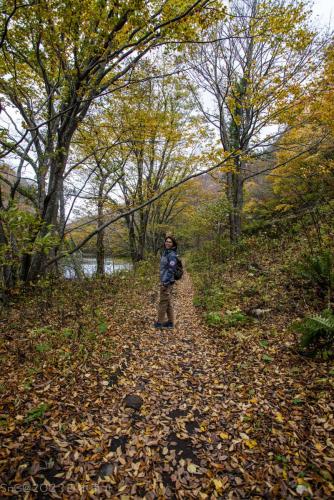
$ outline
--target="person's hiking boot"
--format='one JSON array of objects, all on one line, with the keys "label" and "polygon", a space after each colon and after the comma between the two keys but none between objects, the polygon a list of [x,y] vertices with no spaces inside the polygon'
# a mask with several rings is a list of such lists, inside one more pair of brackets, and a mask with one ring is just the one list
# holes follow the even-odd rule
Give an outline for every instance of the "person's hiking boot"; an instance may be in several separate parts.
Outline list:
[{"label": "person's hiking boot", "polygon": [[154,324],[154,326],[156,329],[160,329],[163,328],[163,324],[160,322],[156,321]]},{"label": "person's hiking boot", "polygon": [[161,325],[165,328],[173,329],[174,327],[174,325],[172,321],[169,321],[165,322]]}]

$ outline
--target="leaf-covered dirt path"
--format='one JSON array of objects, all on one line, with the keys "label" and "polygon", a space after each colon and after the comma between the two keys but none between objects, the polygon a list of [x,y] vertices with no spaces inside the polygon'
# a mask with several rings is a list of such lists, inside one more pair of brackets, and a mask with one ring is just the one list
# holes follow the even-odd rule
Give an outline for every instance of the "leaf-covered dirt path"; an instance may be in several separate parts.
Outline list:
[{"label": "leaf-covered dirt path", "polygon": [[[140,295],[137,307],[125,300],[117,314],[107,314],[113,302],[107,296],[103,308],[108,321],[108,328],[101,338],[100,350],[63,373],[47,372],[42,380],[37,380],[28,394],[18,385],[17,393],[6,396],[14,417],[2,433],[1,469],[4,495],[19,498],[111,498],[131,499],[198,498],[331,498],[334,491],[331,468],[334,462],[333,429],[333,405],[329,392],[323,395],[324,379],[317,385],[317,367],[292,354],[285,346],[270,347],[271,363],[263,362],[263,352],[253,330],[237,335],[235,331],[219,336],[202,322],[193,304],[193,292],[190,278],[187,274],[176,286],[175,303],[177,325],[173,331],[156,331],[152,326],[156,313],[157,293],[153,292]],[[43,421],[24,419],[26,408],[37,407],[41,401],[47,401],[49,408]],[[112,354],[115,345],[120,346],[115,356],[105,362],[101,352],[109,349]]]},{"label": "leaf-covered dirt path", "polygon": [[[118,490],[126,494],[149,498],[163,497],[193,498],[206,497],[210,493],[221,492],[228,487],[229,477],[222,473],[226,468],[224,462],[227,457],[222,442],[225,438],[224,409],[229,405],[223,400],[224,368],[219,352],[200,322],[192,304],[193,293],[190,280],[188,276],[177,285],[176,304],[177,327],[172,331],[156,331],[149,327],[144,330],[139,345],[129,361],[129,365],[117,390],[123,395],[135,394],[142,398],[143,404],[139,411],[123,408],[121,402],[114,420],[118,424],[117,435],[122,446],[109,458],[117,459],[110,468],[119,477]],[[242,479],[229,467],[234,484],[242,484]],[[149,317],[150,324],[154,319],[154,308]]]}]

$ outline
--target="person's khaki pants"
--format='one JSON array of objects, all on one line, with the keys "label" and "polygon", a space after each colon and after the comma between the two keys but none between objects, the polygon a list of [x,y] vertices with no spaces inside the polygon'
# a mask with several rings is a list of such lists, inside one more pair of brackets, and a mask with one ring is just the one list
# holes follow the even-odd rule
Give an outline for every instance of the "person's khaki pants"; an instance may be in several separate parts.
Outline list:
[{"label": "person's khaki pants", "polygon": [[158,309],[158,322],[162,323],[165,321],[166,315],[168,321],[174,322],[174,315],[172,301],[172,292],[174,283],[166,286],[160,284],[160,299]]}]

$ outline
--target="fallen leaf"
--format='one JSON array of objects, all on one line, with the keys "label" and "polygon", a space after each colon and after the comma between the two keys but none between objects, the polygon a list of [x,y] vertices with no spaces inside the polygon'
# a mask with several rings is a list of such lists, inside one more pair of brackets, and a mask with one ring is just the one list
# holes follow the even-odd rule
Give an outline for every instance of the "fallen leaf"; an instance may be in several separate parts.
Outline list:
[{"label": "fallen leaf", "polygon": [[224,440],[227,439],[229,439],[229,435],[226,433],[225,432],[221,432],[219,435],[220,438]]},{"label": "fallen leaf", "polygon": [[196,473],[198,469],[198,466],[193,463],[189,463],[187,467],[187,471],[190,473]]}]

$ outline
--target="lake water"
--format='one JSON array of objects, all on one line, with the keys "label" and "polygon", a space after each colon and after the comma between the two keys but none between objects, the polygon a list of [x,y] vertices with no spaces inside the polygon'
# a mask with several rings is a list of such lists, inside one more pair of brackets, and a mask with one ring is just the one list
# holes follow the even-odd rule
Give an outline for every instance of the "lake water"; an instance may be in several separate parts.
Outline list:
[{"label": "lake water", "polygon": [[[117,262],[110,258],[105,258],[105,273],[110,275],[116,272],[123,270],[129,270],[133,267],[131,263],[123,262]],[[97,262],[95,257],[82,257],[80,260],[81,267],[85,277],[92,277],[96,273],[97,267]],[[68,264],[64,266],[64,276],[68,279],[72,279],[76,277],[76,274],[73,265]]]}]

